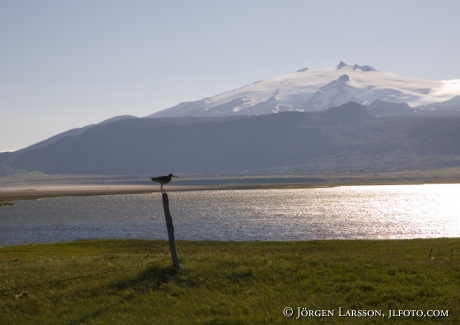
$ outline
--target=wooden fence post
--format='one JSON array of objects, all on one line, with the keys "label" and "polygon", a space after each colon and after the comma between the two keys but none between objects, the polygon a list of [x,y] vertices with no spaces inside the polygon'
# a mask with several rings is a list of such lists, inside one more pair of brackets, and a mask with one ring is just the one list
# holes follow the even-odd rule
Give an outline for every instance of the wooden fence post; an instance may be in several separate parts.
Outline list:
[{"label": "wooden fence post", "polygon": [[177,271],[180,271],[180,265],[176,250],[176,246],[174,234],[174,228],[172,218],[170,214],[169,207],[169,200],[166,192],[163,192],[162,195],[163,205],[165,216],[167,228],[168,236],[171,252],[172,259],[174,267]]}]

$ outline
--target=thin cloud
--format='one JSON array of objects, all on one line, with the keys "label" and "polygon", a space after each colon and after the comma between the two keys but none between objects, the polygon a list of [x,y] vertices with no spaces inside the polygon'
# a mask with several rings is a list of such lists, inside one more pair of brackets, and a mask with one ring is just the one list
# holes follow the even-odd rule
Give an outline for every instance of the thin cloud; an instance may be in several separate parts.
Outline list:
[{"label": "thin cloud", "polygon": [[455,96],[460,95],[460,79],[454,79],[452,80],[442,80],[441,82],[441,86],[437,88],[433,89],[431,93],[433,97],[446,98],[450,98]]}]

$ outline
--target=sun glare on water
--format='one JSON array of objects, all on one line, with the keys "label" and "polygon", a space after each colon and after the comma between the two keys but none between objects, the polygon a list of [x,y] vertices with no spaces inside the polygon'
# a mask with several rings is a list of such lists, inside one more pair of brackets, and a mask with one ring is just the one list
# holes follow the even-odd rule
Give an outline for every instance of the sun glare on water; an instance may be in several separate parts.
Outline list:
[{"label": "sun glare on water", "polygon": [[[261,241],[335,239],[404,239],[417,238],[460,237],[460,183],[437,185],[353,186],[326,188],[296,189],[232,190],[170,192],[169,197],[171,214],[174,220],[176,238],[187,240]],[[10,207],[3,207],[0,222],[0,245],[61,241],[95,238],[132,238],[167,239],[161,196],[151,194],[74,197],[67,197],[22,201]]]}]

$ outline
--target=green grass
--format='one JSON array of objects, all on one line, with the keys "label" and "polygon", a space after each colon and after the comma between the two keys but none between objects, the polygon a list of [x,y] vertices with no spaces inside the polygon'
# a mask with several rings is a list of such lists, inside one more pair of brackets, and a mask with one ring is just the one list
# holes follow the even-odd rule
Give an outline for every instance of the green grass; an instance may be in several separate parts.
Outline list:
[{"label": "green grass", "polygon": [[[254,324],[460,324],[460,239],[427,239],[423,240],[377,241],[244,242],[178,242],[177,247],[182,269],[180,274],[173,269],[168,244],[163,241],[122,240],[103,240],[68,243],[1,247],[0,252],[0,324]],[[338,317],[338,307],[342,307],[342,314],[347,310],[380,310],[388,317],[388,309],[419,310],[449,310],[449,317],[432,318],[426,317],[374,318]],[[297,308],[334,310],[334,317],[314,317],[297,319]],[[283,308],[290,306],[296,311],[292,318],[283,316]],[[28,291],[29,297],[18,299],[14,295]],[[434,259],[429,259],[431,248]]]}]

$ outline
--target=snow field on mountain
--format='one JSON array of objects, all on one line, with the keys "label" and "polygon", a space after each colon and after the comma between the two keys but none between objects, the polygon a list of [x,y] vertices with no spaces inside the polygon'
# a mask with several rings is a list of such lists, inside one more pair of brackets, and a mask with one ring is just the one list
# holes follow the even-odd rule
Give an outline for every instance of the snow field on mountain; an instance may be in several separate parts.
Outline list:
[{"label": "snow field on mountain", "polygon": [[452,80],[434,81],[400,76],[387,72],[378,70],[368,65],[349,65],[342,62],[338,65],[322,69],[312,70],[306,68],[290,74],[256,82],[239,88],[194,102],[180,104],[176,106],[151,115],[150,117],[195,115],[200,116],[221,116],[237,114],[250,114],[254,115],[274,113],[290,110],[301,111],[317,111],[340,105],[350,101],[354,101],[363,105],[367,105],[378,99],[393,103],[406,103],[411,107],[449,100],[455,96],[460,95],[460,80]]}]

